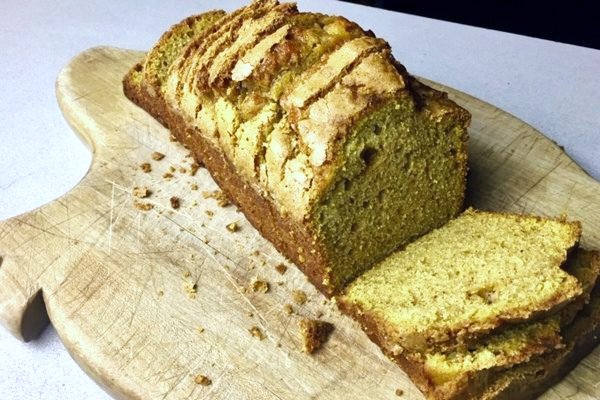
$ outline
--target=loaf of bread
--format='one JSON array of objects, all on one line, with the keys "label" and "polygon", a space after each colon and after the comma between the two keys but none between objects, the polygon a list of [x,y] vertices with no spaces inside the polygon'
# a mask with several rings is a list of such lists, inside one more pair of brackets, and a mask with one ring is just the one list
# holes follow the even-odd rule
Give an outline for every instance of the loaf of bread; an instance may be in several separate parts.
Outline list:
[{"label": "loaf of bread", "polygon": [[285,255],[294,261],[323,293],[330,296],[339,291],[345,284],[401,246],[448,221],[461,210],[465,191],[467,126],[471,115],[442,94],[418,82],[393,58],[387,43],[342,17],[298,12],[294,4],[279,4],[274,0],[259,0],[232,13],[212,12],[185,20],[168,31],[142,61],[124,79],[125,94],[156,117],[204,163],[224,192],[238,205],[251,223]]},{"label": "loaf of bread", "polygon": [[443,94],[416,81],[392,56],[387,43],[342,17],[298,12],[294,4],[280,4],[274,0],[258,0],[234,12],[213,11],[185,19],[165,33],[141,62],[132,68],[122,81],[126,95],[171,130],[172,134],[204,164],[229,198],[244,212],[250,222],[285,255],[294,261],[326,296],[337,295],[338,307],[356,319],[390,359],[397,362],[429,399],[529,399],[539,394],[567,372],[600,341],[600,289],[596,283],[600,269],[600,254],[576,249],[582,228],[575,222],[468,210],[459,217],[465,193],[467,129],[471,115]]}]

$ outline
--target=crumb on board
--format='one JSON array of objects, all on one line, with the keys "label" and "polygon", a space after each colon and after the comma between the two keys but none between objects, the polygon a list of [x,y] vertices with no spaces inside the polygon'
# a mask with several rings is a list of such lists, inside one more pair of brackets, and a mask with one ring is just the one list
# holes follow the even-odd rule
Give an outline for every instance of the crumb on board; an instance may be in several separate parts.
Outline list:
[{"label": "crumb on board", "polygon": [[292,293],[292,298],[294,302],[298,305],[302,305],[306,303],[308,299],[306,294],[304,291],[300,290],[293,290]]},{"label": "crumb on board", "polygon": [[214,211],[210,210],[205,210],[205,214],[208,216],[212,218],[214,215]]},{"label": "crumb on board", "polygon": [[189,281],[187,281],[183,283],[183,288],[184,290],[187,294],[190,299],[195,299],[197,294],[197,284],[194,284],[196,283]]},{"label": "crumb on board", "polygon": [[158,296],[162,297],[163,295],[164,297],[164,291],[162,290],[158,290]]},{"label": "crumb on board", "polygon": [[195,176],[197,172],[200,168],[200,164],[196,162],[195,162],[190,165],[189,175],[191,176]]},{"label": "crumb on board", "polygon": [[240,229],[238,224],[236,223],[238,222],[233,222],[226,225],[227,230],[229,230],[231,232],[236,232]]},{"label": "crumb on board", "polygon": [[294,311],[292,305],[290,304],[285,304],[283,308],[285,313],[288,315],[294,314],[293,313]]},{"label": "crumb on board", "polygon": [[174,177],[172,173],[168,172],[167,172],[162,175],[163,179],[168,181],[172,179]]},{"label": "crumb on board", "polygon": [[182,167],[179,167],[178,171],[183,174],[187,173],[187,169],[185,167],[181,166]]},{"label": "crumb on board", "polygon": [[196,329],[197,333],[201,334],[205,332],[205,328],[200,326],[199,325]]},{"label": "crumb on board", "polygon": [[176,170],[174,166],[169,166],[168,172],[174,173]]},{"label": "crumb on board", "polygon": [[178,197],[174,196],[170,198],[170,202],[171,208],[175,209],[179,209],[180,207],[180,200]]},{"label": "crumb on board", "polygon": [[262,341],[266,337],[262,331],[261,330],[261,329],[256,326],[252,326],[249,330],[250,334],[254,337]]},{"label": "crumb on board", "polygon": [[204,386],[208,386],[212,384],[212,381],[207,376],[200,374],[196,376],[194,380],[196,384]]},{"label": "crumb on board", "polygon": [[327,341],[334,328],[333,324],[325,321],[305,318],[299,321],[300,334],[303,341],[303,351],[307,353],[312,354],[321,348],[323,344]]},{"label": "crumb on board", "polygon": [[156,151],[151,154],[151,158],[156,161],[158,161],[162,160],[165,156],[163,153],[157,152]]},{"label": "crumb on board", "polygon": [[171,132],[169,139],[172,142],[176,142],[177,140],[177,139]]},{"label": "crumb on board", "polygon": [[187,278],[191,276],[191,272],[190,271],[186,271],[183,273],[183,277]]},{"label": "crumb on board", "polygon": [[278,273],[282,275],[287,271],[287,266],[283,264],[279,263],[281,264],[276,265],[275,268]]},{"label": "crumb on board", "polygon": [[258,250],[254,250],[252,253],[253,256],[258,256],[260,255],[260,251]]},{"label": "crumb on board", "polygon": [[152,167],[151,167],[150,163],[145,162],[145,163],[140,164],[140,168],[144,173],[148,173],[152,171]]},{"label": "crumb on board", "polygon": [[194,191],[198,190],[199,187],[198,186],[196,183],[192,183],[190,186],[191,190],[195,190]]},{"label": "crumb on board", "polygon": [[202,194],[205,199],[212,198],[216,200],[218,205],[221,207],[225,207],[231,204],[230,200],[227,197],[221,190],[216,190],[214,191],[209,191],[211,192],[206,191]]},{"label": "crumb on board", "polygon": [[263,280],[257,279],[259,278],[254,278],[251,285],[252,291],[255,293],[266,293],[268,292],[270,288],[269,283]]},{"label": "crumb on board", "polygon": [[402,389],[399,388],[395,390],[395,395],[399,397],[402,396],[403,396],[404,392]]},{"label": "crumb on board", "polygon": [[132,193],[133,196],[139,198],[145,198],[151,195],[151,191],[146,187],[137,187],[137,186],[133,188]]},{"label": "crumb on board", "polygon": [[154,208],[154,207],[152,204],[148,203],[143,203],[135,201],[134,203],[134,207],[139,210],[142,211],[148,211]]}]

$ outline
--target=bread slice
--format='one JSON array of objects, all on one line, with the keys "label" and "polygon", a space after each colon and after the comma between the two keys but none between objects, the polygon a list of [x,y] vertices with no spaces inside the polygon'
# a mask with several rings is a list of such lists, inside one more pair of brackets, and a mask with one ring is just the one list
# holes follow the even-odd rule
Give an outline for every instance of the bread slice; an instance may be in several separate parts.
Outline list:
[{"label": "bread slice", "polygon": [[485,393],[496,392],[489,387],[513,386],[510,380],[519,375],[509,371],[522,370],[524,365],[534,364],[540,357],[547,358],[546,354],[558,354],[565,348],[572,345],[572,338],[567,333],[575,317],[590,300],[591,293],[600,272],[600,253],[579,250],[570,258],[567,268],[580,282],[583,287],[583,293],[558,313],[541,320],[514,325],[495,333],[490,334],[466,346],[458,346],[450,350],[442,352],[435,351],[420,353],[387,346],[378,331],[378,327],[370,325],[363,326],[370,338],[380,345],[388,357],[399,364],[409,375],[413,381],[429,399],[478,399]]},{"label": "bread slice", "polygon": [[578,280],[561,269],[568,253],[578,242],[581,230],[580,224],[551,219],[477,211],[470,209],[443,227],[424,236],[395,253],[351,283],[338,300],[341,308],[358,320],[376,327],[387,349],[397,346],[406,350],[421,352],[442,348],[455,343],[466,343],[507,323],[515,323],[548,313],[566,304],[583,292]]},{"label": "bread slice", "polygon": [[524,400],[536,398],[569,373],[586,356],[600,343],[600,287],[597,287],[592,294],[590,303],[580,312],[572,323],[563,330],[565,346],[560,349],[533,359],[529,362],[522,364],[498,374],[493,378],[486,382],[483,389],[464,398],[468,400]]},{"label": "bread slice", "polygon": [[[185,28],[186,34],[195,35],[183,50],[177,28],[164,35],[156,50],[150,53],[142,65],[134,68],[124,79],[125,94],[171,129],[175,137],[194,152],[224,191],[246,215],[250,222],[285,255],[294,261],[323,293],[329,296],[339,291],[344,285],[397,248],[444,223],[460,211],[464,197],[466,166],[466,138],[470,115],[442,94],[419,83],[392,57],[388,44],[343,18],[296,11],[295,6],[270,0],[260,0],[218,19],[201,33]],[[160,73],[149,73],[147,69],[160,65]]]}]

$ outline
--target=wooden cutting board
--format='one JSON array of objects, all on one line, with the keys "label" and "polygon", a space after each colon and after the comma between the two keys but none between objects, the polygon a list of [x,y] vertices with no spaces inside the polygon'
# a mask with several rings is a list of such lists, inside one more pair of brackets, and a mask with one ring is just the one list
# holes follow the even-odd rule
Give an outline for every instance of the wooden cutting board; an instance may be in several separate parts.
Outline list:
[{"label": "wooden cutting board", "polygon": [[[144,54],[139,52],[100,46],[80,54],[58,75],[56,95],[66,119],[94,152],[93,162],[85,178],[70,193],[30,213],[0,223],[0,322],[24,341],[35,338],[48,321],[45,311],[73,358],[101,385],[118,398],[305,399],[394,399],[397,387],[403,390],[407,399],[423,398],[399,368],[386,359],[353,322],[320,295],[296,268],[288,264],[233,206],[219,207],[214,199],[202,195],[217,188],[205,169],[192,176],[186,150],[170,140],[168,131],[122,95],[121,77]],[[473,114],[470,148],[469,202],[479,208],[556,215],[563,213],[583,221],[583,247],[600,249],[600,184],[586,175],[560,148],[531,127],[499,109],[453,89],[441,87]],[[546,394],[546,398],[599,399],[600,349],[596,349],[573,373]],[[297,325],[300,316],[320,316],[336,325],[335,332],[323,350],[313,356],[302,354]],[[269,293],[255,293],[248,288],[255,277],[270,283]],[[304,290],[310,300],[302,306],[292,303],[292,290]],[[151,189],[152,196],[138,201],[131,193],[135,186]],[[201,373],[213,380],[210,386],[197,385],[193,379]],[[252,336],[248,330],[256,326],[267,336],[262,341]],[[181,198],[181,207],[174,211],[169,204],[172,195]],[[290,267],[282,276],[274,267],[282,262]],[[230,233],[225,225],[237,221],[240,231]],[[145,174],[139,166],[147,161],[153,170]],[[295,312],[289,316],[284,310],[285,304],[293,304]],[[150,155],[156,151],[167,155],[157,162]],[[143,211],[133,205],[137,201],[153,208]]]}]

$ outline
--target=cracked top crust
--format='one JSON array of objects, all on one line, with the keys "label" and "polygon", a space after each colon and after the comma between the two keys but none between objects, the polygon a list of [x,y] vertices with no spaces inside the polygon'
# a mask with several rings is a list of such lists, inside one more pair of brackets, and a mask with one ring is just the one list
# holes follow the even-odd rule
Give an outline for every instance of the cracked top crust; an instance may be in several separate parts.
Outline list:
[{"label": "cracked top crust", "polygon": [[258,0],[246,7],[219,18],[209,30],[192,41],[169,69],[162,92],[171,105],[180,109],[189,122],[223,150],[232,163],[240,167],[242,174],[259,192],[273,200],[283,213],[300,220],[306,216],[329,182],[340,164],[339,155],[355,121],[368,109],[395,97],[407,89],[407,73],[394,61],[387,43],[344,18],[311,13],[299,13],[293,3],[280,4],[273,0]]}]

